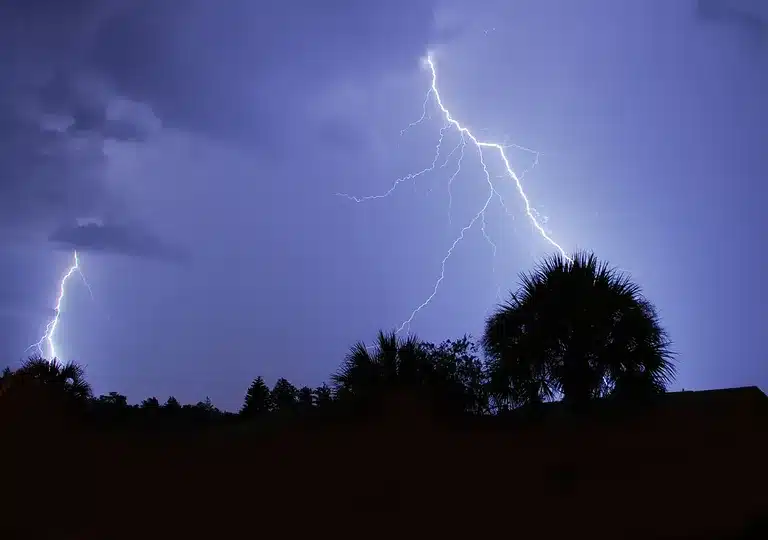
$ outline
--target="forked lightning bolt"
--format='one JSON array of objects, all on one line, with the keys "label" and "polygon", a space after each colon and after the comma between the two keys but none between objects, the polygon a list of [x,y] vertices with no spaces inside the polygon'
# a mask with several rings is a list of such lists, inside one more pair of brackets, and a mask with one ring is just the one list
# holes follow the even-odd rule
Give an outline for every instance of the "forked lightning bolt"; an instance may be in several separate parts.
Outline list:
[{"label": "forked lightning bolt", "polygon": [[[454,118],[444,103],[438,88],[438,78],[436,65],[431,54],[426,57],[425,62],[431,73],[431,84],[424,98],[422,116],[402,130],[400,135],[423,122],[427,116],[427,109],[431,97],[441,114],[444,123],[440,131],[434,157],[430,165],[421,171],[409,174],[394,181],[393,185],[383,194],[358,197],[342,193],[337,194],[358,203],[390,196],[401,183],[415,179],[435,170],[441,154],[443,141],[449,130],[455,130],[461,139],[446,157],[440,168],[446,167],[455,151],[459,150],[459,157],[455,169],[448,182],[449,204],[449,220],[452,206],[451,184],[460,171],[467,144],[471,142],[477,151],[485,180],[488,186],[488,195],[483,205],[469,222],[462,228],[441,262],[440,273],[429,296],[411,312],[410,316],[396,329],[397,334],[411,324],[416,315],[429,304],[436,295],[445,277],[446,265],[456,247],[464,238],[467,233],[479,220],[482,234],[492,248],[495,256],[496,246],[487,233],[485,214],[495,196],[506,213],[511,213],[507,208],[502,197],[495,187],[486,163],[484,150],[492,150],[497,152],[503,163],[505,170],[505,177],[512,179],[517,191],[523,202],[526,215],[539,235],[552,246],[557,249],[564,258],[571,260],[562,247],[547,233],[523,188],[521,180],[525,173],[518,176],[514,171],[505,150],[510,147],[533,152],[523,147],[479,140],[472,131]],[[538,153],[534,152],[536,156],[535,166],[538,161]]]},{"label": "forked lightning bolt", "polygon": [[[38,341],[27,348],[27,352],[31,349],[36,348],[40,356],[51,360],[58,359],[55,343],[55,334],[60,321],[61,310],[65,301],[67,283],[74,274],[78,273],[92,296],[92,290],[81,269],[77,251],[74,251],[72,261],[66,272],[59,283],[59,291],[55,307],[55,314],[52,320],[47,323],[44,334]],[[44,344],[48,350],[44,350]]]}]

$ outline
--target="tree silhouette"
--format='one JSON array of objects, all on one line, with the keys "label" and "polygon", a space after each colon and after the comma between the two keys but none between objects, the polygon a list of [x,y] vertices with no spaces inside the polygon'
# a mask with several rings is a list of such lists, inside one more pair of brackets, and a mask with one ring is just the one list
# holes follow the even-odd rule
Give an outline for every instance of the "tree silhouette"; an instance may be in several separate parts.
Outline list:
[{"label": "tree silhouette", "polygon": [[333,403],[334,399],[332,390],[325,382],[322,385],[316,388],[313,392],[314,403],[316,407],[320,410],[325,410]]},{"label": "tree silhouette", "polygon": [[85,377],[84,368],[74,362],[62,363],[56,359],[49,361],[38,356],[34,356],[25,361],[18,370],[12,371],[7,368],[3,374],[4,390],[8,390],[12,387],[21,387],[31,383],[38,387],[43,387],[49,392],[53,392],[74,402],[83,403],[92,396],[92,389]]},{"label": "tree silhouette", "polygon": [[285,378],[279,378],[276,382],[271,392],[272,398],[272,403],[274,411],[283,414],[295,412],[297,407],[298,389]]},{"label": "tree silhouette", "polygon": [[216,419],[221,416],[221,412],[213,404],[209,397],[206,396],[204,400],[199,402],[194,405],[187,405],[181,408],[182,410],[187,412],[188,419],[197,422],[207,422]]},{"label": "tree silhouette", "polygon": [[471,341],[467,335],[457,340],[447,340],[436,346],[431,343],[423,343],[422,346],[429,359],[431,378],[431,383],[435,389],[436,397],[440,403],[440,408],[448,412],[462,412],[478,414],[486,413],[488,409],[487,376],[484,363],[478,356],[477,345]]},{"label": "tree silhouette", "polygon": [[315,406],[314,399],[313,391],[309,386],[304,386],[298,390],[297,399],[297,403],[298,409],[302,414],[306,414],[311,413]]},{"label": "tree silhouette", "polygon": [[125,409],[129,407],[127,397],[114,391],[107,394],[99,396],[97,400],[99,403],[110,407],[114,409]]},{"label": "tree silhouette", "polygon": [[531,273],[521,275],[521,287],[487,319],[482,344],[489,361],[490,390],[501,407],[540,403],[561,395],[570,405],[581,406],[593,398],[610,395],[623,396],[650,395],[665,391],[675,374],[669,340],[660,325],[655,309],[641,294],[641,290],[628,276],[601,262],[592,253],[577,253],[571,262],[559,255],[548,257]]},{"label": "tree silhouette", "polygon": [[210,397],[206,396],[204,400],[197,403],[195,407],[203,411],[210,413],[214,413],[218,411],[218,410],[213,404]]},{"label": "tree silhouette", "polygon": [[34,425],[59,429],[68,425],[70,421],[84,419],[92,393],[91,388],[86,380],[83,368],[75,363],[61,363],[56,360],[48,361],[40,357],[31,357],[15,370],[4,369],[0,384],[0,398],[2,423],[9,429],[22,428]]},{"label": "tree silhouette", "polygon": [[[347,411],[370,412],[396,406],[407,417],[427,406],[434,413],[483,415],[563,397],[568,404],[578,407],[599,396],[634,404],[665,390],[675,374],[669,340],[659,323],[654,307],[641,295],[639,287],[626,276],[587,253],[577,253],[572,260],[556,255],[545,259],[530,273],[522,275],[520,288],[487,319],[481,343],[486,359],[480,357],[478,347],[468,336],[435,344],[381,330],[371,347],[362,342],[354,344],[331,379],[332,387],[324,383],[315,389],[305,386],[299,389],[285,378],[278,379],[270,391],[262,377],[255,378],[249,387],[239,414],[241,418],[270,417],[270,426],[297,413],[315,418]],[[93,399],[81,367],[32,357],[16,372],[7,368],[0,375],[0,398],[12,388],[51,388],[72,401],[90,404],[85,409],[103,428],[120,425],[162,427],[187,426],[231,417],[218,409],[208,399],[183,406],[172,396],[162,406],[155,396],[142,400],[139,405],[129,405],[127,397],[114,391]]]},{"label": "tree silhouette", "polygon": [[432,400],[434,391],[443,386],[439,380],[441,374],[435,370],[435,366],[428,352],[419,340],[414,335],[404,339],[398,338],[394,332],[387,333],[380,331],[375,345],[369,349],[363,342],[359,342],[352,347],[338,371],[330,377],[340,401],[350,402],[363,409],[380,405],[384,399],[405,399]]},{"label": "tree silhouette", "polygon": [[243,406],[240,411],[240,414],[245,417],[254,417],[266,414],[272,410],[272,397],[269,389],[261,376],[254,379],[247,391]]},{"label": "tree silhouette", "polygon": [[162,407],[166,410],[172,412],[181,409],[181,406],[178,400],[174,396],[170,396]]},{"label": "tree silhouette", "polygon": [[146,399],[141,402],[141,408],[145,409],[156,410],[160,408],[159,400],[155,397],[151,397]]},{"label": "tree silhouette", "polygon": [[111,429],[119,425],[123,425],[134,415],[126,396],[114,391],[107,394],[99,396],[91,401],[91,409],[94,418],[102,427]]}]

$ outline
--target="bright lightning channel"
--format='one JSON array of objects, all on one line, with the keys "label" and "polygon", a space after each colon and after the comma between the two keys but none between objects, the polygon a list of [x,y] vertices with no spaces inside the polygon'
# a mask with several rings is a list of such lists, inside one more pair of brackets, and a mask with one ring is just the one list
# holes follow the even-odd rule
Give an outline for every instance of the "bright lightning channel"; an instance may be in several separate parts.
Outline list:
[{"label": "bright lightning channel", "polygon": [[[38,341],[27,348],[27,352],[31,349],[36,348],[40,356],[47,359],[52,360],[58,359],[55,343],[55,334],[60,321],[61,310],[66,296],[66,287],[69,280],[75,273],[79,274],[93,298],[92,290],[81,269],[77,251],[74,251],[71,263],[59,284],[59,292],[56,303],[54,317],[47,323],[44,334]],[[43,348],[47,347],[47,351]]]},{"label": "bright lightning channel", "polygon": [[431,84],[425,96],[421,117],[400,131],[401,135],[410,129],[422,123],[427,117],[427,108],[431,97],[437,106],[444,121],[435,150],[435,154],[430,166],[418,172],[396,179],[391,187],[383,194],[358,197],[343,193],[336,193],[357,203],[389,197],[401,183],[417,178],[435,170],[440,157],[444,138],[449,130],[455,129],[461,139],[447,156],[440,168],[446,167],[455,151],[460,151],[456,168],[448,180],[449,204],[449,219],[451,219],[451,209],[452,203],[451,184],[461,170],[462,162],[468,142],[472,143],[476,149],[488,188],[488,196],[483,205],[470,221],[462,229],[449,248],[441,262],[441,271],[430,295],[412,311],[410,315],[397,329],[396,334],[409,326],[418,313],[428,305],[436,295],[445,277],[446,265],[456,247],[475,224],[480,221],[482,234],[491,247],[495,256],[497,247],[486,232],[486,212],[493,198],[497,197],[502,207],[507,214],[511,213],[507,208],[502,197],[493,184],[485,159],[484,148],[497,151],[505,167],[505,177],[512,179],[523,202],[526,214],[535,229],[544,240],[559,251],[566,260],[572,260],[561,246],[547,233],[523,188],[522,182],[525,172],[518,176],[514,171],[505,150],[511,147],[537,154],[532,169],[538,162],[539,153],[518,145],[484,141],[477,138],[472,131],[454,118],[444,103],[438,88],[438,78],[436,65],[430,53],[424,60],[431,73]]}]

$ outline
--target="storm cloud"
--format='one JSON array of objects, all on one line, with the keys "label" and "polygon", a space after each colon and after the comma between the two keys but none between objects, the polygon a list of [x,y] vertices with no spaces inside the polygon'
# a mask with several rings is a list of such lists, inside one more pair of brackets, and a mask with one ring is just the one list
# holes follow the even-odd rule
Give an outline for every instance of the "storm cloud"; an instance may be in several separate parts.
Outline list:
[{"label": "storm cloud", "polygon": [[121,99],[97,76],[78,69],[66,70],[64,66],[42,60],[35,62],[36,55],[25,56],[25,48],[18,47],[3,47],[11,53],[2,67],[14,76],[3,78],[0,84],[0,231],[4,238],[34,234],[43,235],[57,224],[82,216],[97,215],[120,207],[119,194],[110,192],[105,182],[104,141],[139,141],[145,139],[151,128],[146,118],[135,112],[140,106],[126,107],[127,98]]},{"label": "storm cloud", "polygon": [[162,126],[212,137],[247,143],[253,151],[273,156],[302,125],[285,121],[287,108],[304,107],[332,81],[353,70],[358,77],[412,65],[430,41],[433,16],[432,2],[397,0],[375,4],[350,0],[281,2],[187,0],[181,4],[148,0],[78,0],[64,3],[51,0],[5,1],[0,9],[0,46],[4,52],[0,64],[4,76],[0,82],[0,233],[36,231],[43,234],[83,216],[130,214],[119,191],[106,181],[105,141],[143,142]]},{"label": "storm cloud", "polygon": [[413,68],[414,59],[422,55],[431,37],[433,10],[430,2],[400,0],[378,3],[361,2],[354,0],[331,0],[326,2],[269,0],[258,2],[247,0],[231,0],[225,3],[208,0],[189,0],[181,11],[177,3],[146,1],[137,2],[103,24],[98,38],[99,46],[92,49],[91,65],[110,76],[121,90],[133,98],[149,104],[169,126],[226,136],[263,137],[264,125],[283,124],[284,107],[291,107],[291,100],[303,93],[307,100],[330,80],[348,72],[375,74],[404,67]]},{"label": "storm cloud", "polygon": [[719,23],[730,27],[764,46],[768,37],[768,11],[760,0],[697,0],[696,7],[696,16],[703,22]]},{"label": "storm cloud", "polygon": [[149,258],[175,262],[185,262],[189,260],[189,255],[185,250],[165,242],[150,232],[142,229],[139,225],[105,225],[91,223],[72,227],[64,227],[57,229],[48,239],[60,248],[72,249],[84,252],[99,252]]}]

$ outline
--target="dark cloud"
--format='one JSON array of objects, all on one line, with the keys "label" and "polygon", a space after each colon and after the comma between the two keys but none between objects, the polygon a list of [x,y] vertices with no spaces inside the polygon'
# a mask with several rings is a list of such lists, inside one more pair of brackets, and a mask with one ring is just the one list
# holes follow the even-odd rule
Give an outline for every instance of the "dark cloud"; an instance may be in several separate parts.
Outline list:
[{"label": "dark cloud", "polygon": [[3,76],[0,80],[0,231],[5,238],[9,230],[24,232],[34,229],[44,233],[58,223],[84,215],[98,214],[115,205],[120,197],[106,189],[104,143],[108,139],[137,141],[147,136],[149,126],[145,119],[129,114],[115,114],[115,108],[121,97],[105,75],[99,73],[82,61],[82,54],[94,46],[96,31],[117,3],[83,1],[68,2],[65,10],[59,1],[4,1],[0,7],[0,66]]},{"label": "dark cloud", "polygon": [[51,222],[97,211],[100,203],[106,199],[101,174],[104,159],[99,142],[89,137],[74,137],[65,132],[43,129],[41,125],[42,119],[31,119],[9,114],[5,109],[0,114],[4,117],[0,129],[0,228],[38,225],[49,226]]},{"label": "dark cloud", "polygon": [[696,16],[703,21],[718,22],[739,30],[754,39],[765,40],[768,36],[768,19],[753,9],[753,5],[748,2],[734,2],[730,0],[697,0],[696,7]]},{"label": "dark cloud", "polygon": [[99,46],[92,49],[91,63],[110,76],[122,91],[135,99],[149,103],[166,124],[222,136],[260,137],[266,123],[270,125],[284,121],[286,107],[290,108],[293,99],[307,99],[327,81],[345,72],[370,73],[402,67],[412,68],[429,41],[432,16],[432,3],[424,0],[391,0],[387,2],[361,2],[357,0],[293,0],[230,0],[226,2],[191,0],[181,12],[176,3],[143,0],[103,24],[98,34]]},{"label": "dark cloud", "polygon": [[[80,217],[104,215],[120,204],[121,196],[106,187],[104,140],[141,141],[146,137],[154,115],[167,126],[212,136],[245,140],[258,152],[272,153],[301,127],[299,119],[286,120],[285,110],[309,99],[341,73],[370,74],[406,66],[411,69],[429,41],[433,12],[430,0],[393,0],[373,3],[354,0],[267,0],[255,2],[251,0],[187,0],[183,3],[148,0],[7,0],[0,5],[0,126],[0,233],[11,228],[50,230],[58,224]],[[144,105],[149,114],[120,106],[115,103]]]},{"label": "dark cloud", "polygon": [[188,262],[189,254],[184,250],[163,241],[149,232],[135,225],[131,226],[121,225],[102,225],[91,223],[85,225],[59,228],[50,236],[49,240],[61,248],[72,249],[85,252],[89,251],[119,254],[123,255],[149,258],[173,262]]},{"label": "dark cloud", "polygon": [[[67,125],[61,130],[72,136],[82,136],[95,133],[106,139],[136,142],[147,138],[152,126],[148,125],[147,118],[142,118],[136,114],[135,106],[133,112],[119,105],[127,101],[117,97],[114,90],[106,86],[105,82],[97,77],[78,73],[57,73],[53,78],[40,87],[39,101],[43,114],[67,118]],[[116,108],[121,110],[116,114]]]}]

